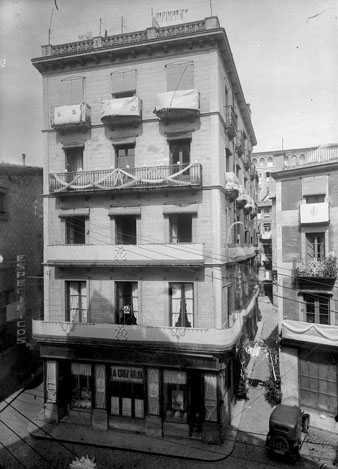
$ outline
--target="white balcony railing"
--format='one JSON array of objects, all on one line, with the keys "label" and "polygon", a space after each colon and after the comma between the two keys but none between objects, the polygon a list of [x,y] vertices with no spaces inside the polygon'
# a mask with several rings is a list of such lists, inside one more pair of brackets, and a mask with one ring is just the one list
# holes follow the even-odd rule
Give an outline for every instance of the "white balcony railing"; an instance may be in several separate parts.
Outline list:
[{"label": "white balcony railing", "polygon": [[131,342],[135,343],[150,342],[165,344],[169,343],[179,345],[206,347],[222,349],[231,349],[239,338],[241,334],[243,325],[243,319],[239,315],[232,327],[227,329],[211,329],[168,327],[141,326],[141,325],[130,326],[114,324],[81,323],[63,322],[52,322],[37,320],[33,320],[33,337],[37,340],[58,341],[70,343],[73,341],[77,343],[80,341],[102,341],[115,343],[120,342]]},{"label": "white balcony railing", "polygon": [[305,342],[309,343],[318,344],[328,345],[336,347],[338,346],[338,326],[322,325],[323,324],[310,323],[299,321],[287,320],[282,321],[282,339],[287,339],[296,341],[301,342]]},{"label": "white balcony railing", "polygon": [[171,265],[194,264],[203,264],[205,259],[204,252],[204,244],[190,243],[183,243],[181,244],[155,244],[133,245],[51,245],[47,246],[45,252],[46,258],[46,262],[52,265],[82,265],[86,264],[95,265],[100,265],[121,266],[134,264],[139,265]]}]

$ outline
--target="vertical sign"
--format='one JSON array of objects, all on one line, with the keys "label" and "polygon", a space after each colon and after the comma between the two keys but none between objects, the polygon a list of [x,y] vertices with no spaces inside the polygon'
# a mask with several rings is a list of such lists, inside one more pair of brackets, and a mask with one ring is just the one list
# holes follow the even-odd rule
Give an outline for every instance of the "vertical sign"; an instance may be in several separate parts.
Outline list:
[{"label": "vertical sign", "polygon": [[17,304],[17,318],[18,316],[17,325],[17,344],[25,344],[26,340],[26,333],[25,310],[25,255],[17,255],[16,264],[16,282]]}]

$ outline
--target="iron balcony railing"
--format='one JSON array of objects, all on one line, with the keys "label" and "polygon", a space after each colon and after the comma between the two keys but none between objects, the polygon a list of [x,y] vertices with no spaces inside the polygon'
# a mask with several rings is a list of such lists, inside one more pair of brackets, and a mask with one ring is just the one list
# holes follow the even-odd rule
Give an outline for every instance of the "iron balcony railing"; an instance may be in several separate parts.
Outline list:
[{"label": "iron balcony railing", "polygon": [[125,169],[119,168],[100,170],[55,173],[51,172],[49,175],[49,193],[55,193],[76,192],[105,191],[129,189],[142,189],[170,187],[201,186],[202,182],[202,166],[198,163],[194,163],[187,165],[180,165],[128,168]]}]

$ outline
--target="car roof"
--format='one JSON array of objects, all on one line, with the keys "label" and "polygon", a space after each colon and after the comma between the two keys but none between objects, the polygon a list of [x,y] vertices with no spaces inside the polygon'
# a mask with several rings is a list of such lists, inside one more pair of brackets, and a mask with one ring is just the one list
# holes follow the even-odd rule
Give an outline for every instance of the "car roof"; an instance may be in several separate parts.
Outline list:
[{"label": "car roof", "polygon": [[279,404],[273,411],[270,416],[270,421],[273,421],[273,423],[278,424],[291,424],[296,421],[298,420],[299,416],[301,413],[301,409],[297,406],[290,406],[282,404]]}]

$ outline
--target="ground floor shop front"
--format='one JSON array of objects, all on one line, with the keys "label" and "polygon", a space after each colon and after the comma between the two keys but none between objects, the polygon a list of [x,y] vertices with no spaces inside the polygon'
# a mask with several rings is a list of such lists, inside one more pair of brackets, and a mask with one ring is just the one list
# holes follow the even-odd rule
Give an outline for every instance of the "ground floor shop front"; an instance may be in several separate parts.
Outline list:
[{"label": "ground floor shop front", "polygon": [[60,350],[55,346],[41,351],[44,358],[45,407],[45,421],[57,423],[61,421],[87,425],[100,430],[121,430],[142,433],[158,437],[169,436],[200,439],[206,443],[220,444],[223,440],[224,428],[230,424],[231,408],[234,402],[233,381],[233,358],[231,354],[223,355],[224,360],[211,356],[194,356],[153,351],[152,355],[139,353],[137,360],[133,361],[130,353],[105,352],[101,354],[103,359],[93,361],[88,351],[88,357],[84,357],[83,351],[64,347]]},{"label": "ground floor shop front", "polygon": [[283,402],[292,405],[299,405],[311,415],[311,425],[316,427],[334,431],[338,430],[338,379],[337,374],[338,354],[335,347],[324,347],[318,344],[291,344],[282,344],[281,355],[281,376],[282,384]]}]

